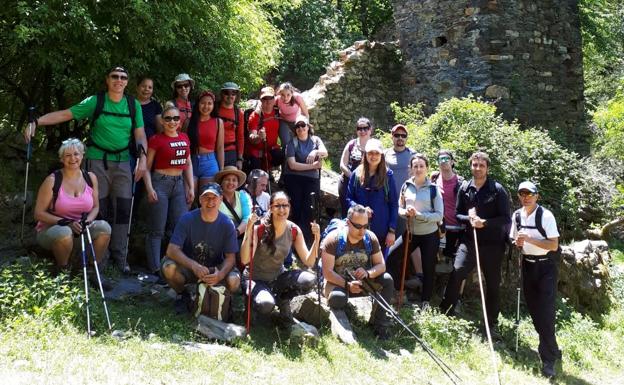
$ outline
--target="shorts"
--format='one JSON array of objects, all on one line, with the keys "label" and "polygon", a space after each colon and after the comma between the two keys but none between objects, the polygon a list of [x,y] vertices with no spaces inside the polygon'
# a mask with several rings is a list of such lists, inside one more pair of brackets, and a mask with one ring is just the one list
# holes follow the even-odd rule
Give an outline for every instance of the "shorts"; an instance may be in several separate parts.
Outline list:
[{"label": "shorts", "polygon": [[[41,247],[47,250],[51,250],[54,243],[63,238],[74,235],[70,227],[68,226],[53,225],[37,233],[36,240]],[[101,234],[107,235],[111,235],[111,227],[105,220],[96,220],[89,226],[89,231],[94,242]],[[80,237],[74,237],[74,243],[73,252],[75,253],[81,250],[80,241]],[[85,242],[88,242],[88,238],[85,238]]]},{"label": "shorts", "polygon": [[[197,283],[198,279],[195,275],[191,270],[181,266],[178,266],[176,262],[168,257],[165,256],[161,262],[161,271],[165,269],[168,265],[174,265],[177,271],[181,273],[185,279],[185,284],[193,283]],[[239,270],[234,266],[232,269],[223,280],[218,283],[224,285],[225,285],[225,281],[229,278],[229,279],[238,278],[240,279],[240,274]],[[222,264],[218,267],[221,268]]]},{"label": "shorts", "polygon": [[193,171],[194,177],[199,178],[213,178],[219,170],[219,166],[214,152],[209,153],[192,155],[192,159]]}]

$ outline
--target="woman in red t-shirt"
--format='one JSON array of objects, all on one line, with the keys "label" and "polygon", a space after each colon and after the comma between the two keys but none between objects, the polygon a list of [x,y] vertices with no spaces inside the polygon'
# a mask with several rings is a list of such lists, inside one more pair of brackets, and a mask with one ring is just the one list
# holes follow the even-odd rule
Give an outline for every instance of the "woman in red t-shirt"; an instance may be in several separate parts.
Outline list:
[{"label": "woman in red t-shirt", "polygon": [[149,141],[147,157],[147,168],[153,172],[144,176],[148,200],[150,207],[148,214],[148,233],[146,239],[146,251],[148,268],[157,275],[160,271],[161,243],[167,221],[174,226],[182,215],[187,212],[189,206],[194,200],[194,185],[190,153],[190,140],[186,134],[178,131],[180,123],[180,112],[175,106],[169,105],[163,110],[162,117],[164,131],[151,137]]},{"label": "woman in red t-shirt", "polygon": [[222,119],[213,115],[215,104],[215,95],[209,90],[202,92],[199,96],[195,105],[193,114],[189,124],[188,130],[195,183],[197,188],[214,181],[215,174],[224,168],[224,125]]}]

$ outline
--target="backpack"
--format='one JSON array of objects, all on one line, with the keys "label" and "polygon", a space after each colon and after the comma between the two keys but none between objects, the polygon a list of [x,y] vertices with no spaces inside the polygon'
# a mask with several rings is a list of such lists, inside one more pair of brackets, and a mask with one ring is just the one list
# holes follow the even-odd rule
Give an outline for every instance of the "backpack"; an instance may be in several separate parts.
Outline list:
[{"label": "backpack", "polygon": [[[258,226],[257,231],[257,240],[261,240],[265,230],[266,226],[262,223],[261,222]],[[291,230],[291,234],[293,242],[293,243],[297,236],[298,232],[297,227],[292,225]]]},{"label": "backpack", "polygon": [[[535,229],[546,239],[548,239],[546,232],[542,225],[543,209],[541,205],[538,205],[535,215],[535,226],[527,226],[521,224],[521,216],[519,210],[515,212],[514,219],[517,231],[519,231],[523,228],[530,229]],[[559,246],[557,250],[553,251],[548,251],[547,256],[559,256],[561,253],[561,247]]]},{"label": "backpack", "polygon": [[142,152],[146,151],[141,145],[141,149],[137,148],[136,140],[133,133],[136,128],[136,108],[134,95],[124,95],[127,101],[129,114],[123,114],[106,111],[104,110],[105,94],[103,91],[96,94],[96,106],[93,114],[89,121],[92,128],[93,128],[97,120],[102,114],[120,117],[130,117],[131,121],[130,138],[127,146],[123,148],[113,150],[102,147],[93,141],[92,136],[90,136],[87,142],[87,146],[91,145],[104,153],[103,161],[105,169],[108,169],[107,160],[107,154],[119,154],[128,149],[132,158],[138,158]]},{"label": "backpack", "polygon": [[[346,249],[347,241],[347,234],[346,227],[347,229],[346,219],[332,218],[329,223],[323,232],[321,236],[321,240],[324,240],[328,234],[335,230],[339,230],[338,239],[337,237],[338,243],[335,256],[338,257],[343,255]],[[370,259],[372,252],[372,242],[369,234],[366,231],[363,240],[366,252]]]},{"label": "backpack", "polygon": [[224,122],[232,122],[234,126],[235,136],[235,141],[231,142],[224,143],[224,148],[236,144],[236,132],[238,129],[239,124],[240,120],[239,113],[240,115],[240,108],[236,105],[234,105],[234,119],[227,118],[219,115],[217,112],[217,117],[221,118]]},{"label": "backpack", "polygon": [[[51,206],[51,212],[54,212],[56,203],[61,185],[62,185],[63,175],[62,171],[59,169],[54,171],[54,182],[52,192],[53,192]],[[89,187],[93,188],[93,182],[88,172],[81,168],[82,175],[86,182]]]},{"label": "backpack", "polygon": [[[437,193],[438,186],[432,183],[429,187],[430,193],[430,201],[431,211],[434,212],[435,210],[434,203]],[[442,220],[442,224],[438,223],[438,231],[441,238],[444,236],[445,232],[444,220],[443,222]],[[404,194],[407,188],[408,184],[404,183],[401,189],[401,191],[400,195]]]},{"label": "backpack", "polygon": [[202,282],[198,283],[196,295],[192,306],[194,316],[204,315],[214,319],[226,322],[230,318],[231,310],[231,301],[232,295],[226,287],[221,285],[213,286],[208,286]]}]

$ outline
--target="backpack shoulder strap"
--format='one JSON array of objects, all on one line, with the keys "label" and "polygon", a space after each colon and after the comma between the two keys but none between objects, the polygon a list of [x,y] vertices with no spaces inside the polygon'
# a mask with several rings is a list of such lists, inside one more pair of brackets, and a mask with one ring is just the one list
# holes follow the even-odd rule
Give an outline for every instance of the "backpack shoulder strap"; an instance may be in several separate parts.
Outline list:
[{"label": "backpack shoulder strap", "polygon": [[296,238],[298,234],[297,226],[294,223],[291,227],[291,236],[293,241],[293,243]]},{"label": "backpack shoulder strap", "polygon": [[463,177],[458,175],[457,178],[457,182],[454,188],[454,192],[456,196],[458,192],[460,188],[460,187],[464,181],[464,179]]},{"label": "backpack shoulder strap", "polygon": [[347,233],[344,228],[340,228],[338,231],[337,238],[336,257],[339,257],[343,255],[346,248],[347,237]]},{"label": "backpack shoulder strap", "polygon": [[[81,169],[83,177],[89,187],[93,188],[93,182],[87,170]],[[56,180],[55,178],[55,182],[56,184]],[[62,173],[61,174],[62,176]]]},{"label": "backpack shoulder strap", "polygon": [[372,242],[369,234],[367,233],[369,232],[365,232],[363,239],[365,250],[369,258],[369,263],[372,258]]},{"label": "backpack shoulder strap", "polygon": [[430,199],[431,211],[434,212],[435,210],[434,205],[434,201],[436,197],[437,193],[437,186],[434,184],[432,184],[428,187],[430,187]]},{"label": "backpack shoulder strap", "polygon": [[542,225],[543,209],[541,205],[539,205],[536,210],[535,222],[536,228],[544,238],[548,238],[545,230]]},{"label": "backpack shoulder strap", "polygon": [[440,173],[439,171],[435,171],[431,174],[430,179],[431,183],[434,184],[436,183],[440,175]]},{"label": "backpack shoulder strap", "polygon": [[52,192],[53,192],[52,199],[52,209],[50,210],[54,211],[55,209],[55,205],[58,198],[59,192],[63,179],[63,175],[61,170],[59,169],[58,169],[53,172],[54,178],[54,182]]},{"label": "backpack shoulder strap", "polygon": [[519,231],[520,230],[522,226],[521,225],[521,221],[520,210],[517,210],[514,215],[514,220],[516,227],[517,231]]},{"label": "backpack shoulder strap", "polygon": [[135,100],[134,96],[130,95],[125,95],[125,96],[127,100],[129,113],[131,120],[132,124],[131,125],[131,135],[136,126],[136,109]]},{"label": "backpack shoulder strap", "polygon": [[105,97],[104,91],[101,91],[96,94],[96,106],[90,122],[92,129],[97,119],[98,119],[102,112],[104,107]]}]

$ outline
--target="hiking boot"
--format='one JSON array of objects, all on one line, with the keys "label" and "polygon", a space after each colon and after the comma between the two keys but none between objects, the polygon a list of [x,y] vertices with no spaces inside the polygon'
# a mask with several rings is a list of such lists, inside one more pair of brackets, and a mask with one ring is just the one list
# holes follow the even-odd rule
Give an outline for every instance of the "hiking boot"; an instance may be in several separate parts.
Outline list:
[{"label": "hiking boot", "polygon": [[131,269],[128,263],[126,262],[117,262],[116,265],[117,268],[122,275],[127,276],[131,274]]},{"label": "hiking boot", "polygon": [[294,322],[292,310],[290,301],[283,301],[278,304],[279,312],[279,317],[278,321],[281,328],[287,328],[291,326]]},{"label": "hiking boot", "polygon": [[192,305],[191,297],[188,291],[184,290],[178,296],[174,303],[175,312],[179,315],[186,314],[190,313],[191,303]]},{"label": "hiking boot", "polygon": [[544,361],[543,364],[542,369],[541,371],[543,376],[550,379],[554,378],[556,374],[555,367],[555,362],[553,361]]},{"label": "hiking boot", "polygon": [[379,341],[387,341],[390,339],[389,326],[376,326],[374,329],[374,334]]}]

